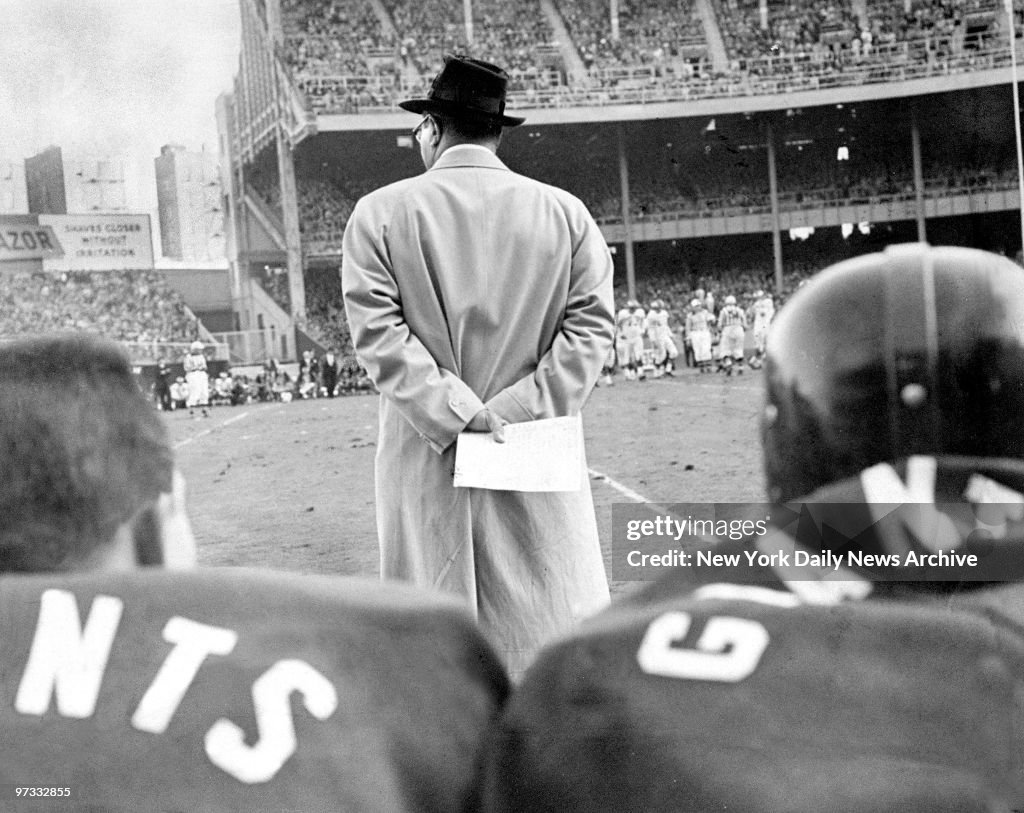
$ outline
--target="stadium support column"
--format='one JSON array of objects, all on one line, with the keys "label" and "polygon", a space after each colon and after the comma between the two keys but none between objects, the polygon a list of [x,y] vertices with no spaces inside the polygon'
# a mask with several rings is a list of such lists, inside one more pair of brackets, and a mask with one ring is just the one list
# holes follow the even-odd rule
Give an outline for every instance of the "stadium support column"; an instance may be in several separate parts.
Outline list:
[{"label": "stadium support column", "polygon": [[916,214],[917,238],[919,242],[927,242],[924,203],[924,184],[922,162],[920,134],[917,113],[917,103],[911,103],[911,125],[912,157],[914,180]]},{"label": "stadium support column", "polygon": [[474,43],[473,12],[473,7],[472,0],[463,0],[463,8],[466,37],[467,43],[471,45]]},{"label": "stadium support column", "polygon": [[623,124],[619,122],[617,127],[618,156],[621,196],[621,208],[624,230],[624,246],[627,280],[627,295],[629,299],[636,299],[635,268],[630,211],[631,207],[629,188],[628,165],[625,148],[625,141]]},{"label": "stadium support column", "polygon": [[306,309],[297,195],[297,189],[292,149],[283,127],[279,125],[277,129],[277,149],[282,211],[284,225],[291,318],[294,328],[304,330],[306,325]]},{"label": "stadium support column", "polygon": [[781,296],[783,288],[783,270],[781,232],[774,133],[770,121],[765,121],[764,132],[767,150],[771,215],[771,226],[773,242],[773,262],[776,294]]},{"label": "stadium support column", "polygon": [[609,0],[610,29],[611,33],[611,38],[614,42],[618,42],[620,38],[619,17],[619,7],[618,0]]}]

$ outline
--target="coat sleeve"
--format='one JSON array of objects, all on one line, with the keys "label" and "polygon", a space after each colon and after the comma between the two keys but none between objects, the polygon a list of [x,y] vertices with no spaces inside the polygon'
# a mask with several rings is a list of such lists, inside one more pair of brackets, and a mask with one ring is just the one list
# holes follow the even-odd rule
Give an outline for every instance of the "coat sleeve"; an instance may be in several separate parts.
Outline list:
[{"label": "coat sleeve", "polygon": [[468,385],[452,372],[441,368],[421,341],[411,330],[404,316],[400,294],[387,247],[387,225],[383,217],[375,217],[371,207],[360,200],[348,221],[343,241],[342,283],[346,312],[356,354],[380,393],[394,403],[398,410],[435,452],[441,453],[454,442],[458,434],[484,405]]},{"label": "coat sleeve", "polygon": [[487,403],[488,407],[511,423],[578,414],[596,382],[614,338],[614,318],[612,283],[613,265],[610,252],[599,228],[582,203],[574,199],[567,208],[569,226],[574,236],[569,289],[562,324],[551,346],[538,362],[536,369],[494,395]]}]

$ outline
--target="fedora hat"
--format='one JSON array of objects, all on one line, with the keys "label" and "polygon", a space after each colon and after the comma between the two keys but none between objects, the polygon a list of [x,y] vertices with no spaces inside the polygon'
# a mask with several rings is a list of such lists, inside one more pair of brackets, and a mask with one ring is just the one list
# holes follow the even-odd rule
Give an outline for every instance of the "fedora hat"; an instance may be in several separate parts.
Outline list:
[{"label": "fedora hat", "polygon": [[426,99],[414,99],[400,102],[398,107],[417,114],[436,113],[458,117],[498,120],[503,126],[511,127],[521,125],[526,118],[504,115],[506,93],[509,77],[504,70],[493,64],[460,55],[445,55],[442,69],[433,80]]}]

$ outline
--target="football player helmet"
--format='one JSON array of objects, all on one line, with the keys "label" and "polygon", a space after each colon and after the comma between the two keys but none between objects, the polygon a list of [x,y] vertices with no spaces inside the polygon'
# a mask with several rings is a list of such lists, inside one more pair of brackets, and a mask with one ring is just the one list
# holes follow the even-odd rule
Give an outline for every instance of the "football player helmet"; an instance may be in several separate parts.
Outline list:
[{"label": "football player helmet", "polygon": [[1024,270],[1007,258],[976,249],[928,246],[922,243],[898,246],[833,265],[808,281],[780,311],[769,332],[765,364],[767,393],[762,435],[768,491],[773,502],[791,501],[882,461],[895,461],[913,454],[1024,458]]},{"label": "football player helmet", "polygon": [[736,299],[733,295],[729,295],[725,297],[724,302],[725,305],[736,305]]}]

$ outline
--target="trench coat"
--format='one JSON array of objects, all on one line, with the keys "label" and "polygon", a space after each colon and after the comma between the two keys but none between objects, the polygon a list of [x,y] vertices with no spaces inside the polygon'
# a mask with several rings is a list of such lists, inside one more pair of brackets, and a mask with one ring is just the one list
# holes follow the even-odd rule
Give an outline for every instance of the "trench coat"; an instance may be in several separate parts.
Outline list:
[{"label": "trench coat", "polygon": [[453,487],[456,436],[484,405],[511,423],[578,414],[592,390],[613,339],[612,264],[609,249],[586,207],[570,193],[511,172],[494,153],[481,146],[461,145],[447,149],[426,173],[373,191],[358,202],[344,232],[342,279],[346,309],[356,353],[381,394],[375,480],[382,577],[402,579],[464,596],[514,676],[521,674],[542,644],[572,627],[575,621],[600,609],[609,598],[585,461],[581,461],[581,490],[574,492],[526,493]]}]

